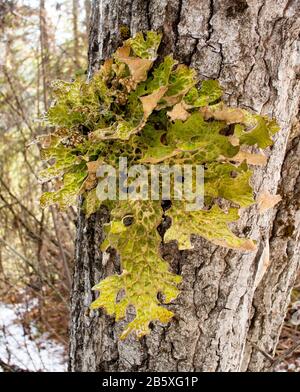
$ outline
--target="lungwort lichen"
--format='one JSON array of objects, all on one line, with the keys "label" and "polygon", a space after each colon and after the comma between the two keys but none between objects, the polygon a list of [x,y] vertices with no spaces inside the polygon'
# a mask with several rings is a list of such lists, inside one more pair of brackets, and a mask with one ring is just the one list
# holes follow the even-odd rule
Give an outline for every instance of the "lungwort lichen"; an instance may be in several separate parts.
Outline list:
[{"label": "lungwort lichen", "polygon": [[227,225],[239,219],[239,208],[248,206],[254,203],[252,188],[249,183],[252,173],[247,165],[264,164],[266,159],[261,152],[252,153],[246,150],[247,146],[255,146],[256,150],[272,145],[272,135],[279,130],[275,121],[239,108],[231,108],[222,102],[222,90],[217,80],[203,80],[200,84],[194,70],[178,62],[170,55],[157,62],[157,52],[161,39],[160,34],[151,31],[146,34],[139,33],[133,38],[128,39],[101,67],[89,82],[79,78],[72,82],[56,81],[53,85],[54,101],[46,116],[54,131],[50,134],[41,138],[42,158],[49,163],[49,167],[41,172],[41,177],[46,181],[57,180],[57,191],[43,193],[41,204],[45,207],[57,202],[62,209],[77,203],[78,194],[84,198],[84,208],[87,216],[93,214],[101,205],[96,190],[98,179],[96,173],[101,165],[108,164],[118,169],[119,157],[127,157],[129,167],[138,163],[149,164],[195,164],[204,166],[204,207],[197,211],[187,211],[184,200],[172,200],[171,208],[164,212],[160,200],[114,200],[106,203],[111,212],[111,222],[105,226],[106,239],[102,245],[103,251],[110,247],[115,248],[121,257],[122,274],[107,277],[93,288],[101,293],[91,305],[92,309],[103,308],[118,321],[125,317],[128,306],[135,307],[135,317],[122,333],[121,338],[125,338],[133,330],[139,337],[149,333],[149,322],[156,320],[167,324],[174,314],[161,303],[169,303],[179,295],[178,286],[182,278],[170,272],[168,262],[162,259],[159,250],[162,239],[157,230],[163,215],[170,217],[171,225],[164,235],[164,243],[176,239],[180,249],[191,249],[190,236],[193,232],[216,244],[244,251],[255,250],[255,245],[251,239],[237,237]]}]

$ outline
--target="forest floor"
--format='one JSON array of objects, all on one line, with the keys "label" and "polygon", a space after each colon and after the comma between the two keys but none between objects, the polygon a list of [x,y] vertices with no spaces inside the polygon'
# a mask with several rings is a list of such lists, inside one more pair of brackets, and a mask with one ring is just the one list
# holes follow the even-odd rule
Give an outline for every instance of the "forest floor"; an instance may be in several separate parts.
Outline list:
[{"label": "forest floor", "polygon": [[29,311],[28,307],[34,306],[34,300],[29,304],[9,304],[0,302],[0,360],[9,365],[14,366],[27,371],[39,371],[48,372],[67,371],[65,347],[61,344],[50,338],[47,333],[41,333],[32,321],[24,323],[24,314]]},{"label": "forest floor", "polygon": [[[67,371],[67,346],[61,335],[61,341],[59,341],[59,334],[55,334],[47,332],[47,326],[42,326],[34,321],[39,318],[39,304],[37,298],[29,297],[21,290],[18,296],[18,300],[12,301],[7,300],[0,302],[0,362],[7,364],[13,368],[16,367],[28,371],[37,371],[48,372]],[[291,300],[282,330],[276,353],[276,358],[282,357],[282,361],[273,369],[277,372],[300,372],[300,346],[289,355],[285,355],[292,347],[300,343],[300,273],[291,296]],[[66,325],[61,327],[66,330]],[[59,308],[55,309],[59,312]]]},{"label": "forest floor", "polygon": [[282,329],[280,338],[276,353],[278,357],[279,356],[284,356],[286,352],[296,345],[299,344],[298,348],[291,353],[291,355],[286,356],[282,362],[276,367],[276,371],[291,372],[300,372],[300,271],[293,290],[292,292],[290,304],[285,318],[285,322]]}]

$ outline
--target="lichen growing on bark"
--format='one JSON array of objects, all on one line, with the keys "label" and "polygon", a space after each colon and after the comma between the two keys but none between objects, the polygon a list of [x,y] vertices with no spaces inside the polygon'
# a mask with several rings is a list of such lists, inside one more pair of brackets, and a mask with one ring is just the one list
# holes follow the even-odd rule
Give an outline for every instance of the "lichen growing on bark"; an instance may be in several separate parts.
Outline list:
[{"label": "lichen growing on bark", "polygon": [[[53,192],[45,192],[40,200],[43,207],[57,202],[62,208],[75,204],[79,194],[84,196],[86,215],[91,215],[99,209],[101,202],[97,197],[97,170],[104,165],[110,165],[118,169],[119,157],[126,157],[129,168],[138,163],[146,165],[165,163],[170,165],[179,164],[204,165],[204,208],[197,211],[186,211],[186,201],[173,199],[171,208],[164,213],[159,200],[141,200],[135,201],[113,200],[106,203],[111,211],[111,222],[105,226],[106,237],[101,249],[115,248],[121,256],[122,274],[108,277],[94,287],[101,295],[90,305],[94,309],[101,307],[119,320],[125,317],[128,306],[134,306],[136,315],[123,332],[121,338],[134,331],[138,337],[149,333],[149,323],[154,320],[165,323],[171,320],[173,313],[161,305],[161,297],[166,304],[176,298],[181,277],[170,272],[168,263],[159,254],[161,238],[157,230],[163,216],[169,216],[172,223],[164,235],[164,241],[177,240],[180,249],[191,248],[190,237],[192,233],[200,235],[216,244],[244,251],[255,250],[255,245],[250,239],[237,237],[227,225],[239,219],[239,208],[251,205],[254,201],[251,187],[249,183],[252,173],[248,166],[254,164],[264,164],[267,158],[260,152],[253,153],[246,150],[247,146],[265,148],[272,144],[272,135],[279,130],[276,122],[266,117],[251,113],[243,109],[227,107],[222,101],[222,90],[217,80],[205,80],[199,83],[194,70],[177,62],[170,54],[157,63],[157,52],[161,38],[160,34],[150,31],[146,35],[139,33],[133,38],[128,39],[100,69],[88,83],[80,78],[70,83],[58,81],[53,84],[55,100],[47,114],[48,123],[56,127],[53,133],[41,138],[43,159],[52,164],[40,174],[44,180],[56,179],[60,188]],[[227,202],[225,209],[223,199]]]}]

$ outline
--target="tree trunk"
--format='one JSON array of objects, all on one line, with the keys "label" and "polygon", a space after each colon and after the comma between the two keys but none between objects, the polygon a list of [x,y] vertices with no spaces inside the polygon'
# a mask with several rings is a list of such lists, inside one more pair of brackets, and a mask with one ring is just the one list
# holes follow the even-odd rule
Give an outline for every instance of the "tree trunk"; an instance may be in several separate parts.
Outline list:
[{"label": "tree trunk", "polygon": [[85,15],[85,28],[87,37],[88,37],[90,24],[91,10],[91,0],[86,0],[84,1]]},{"label": "tree trunk", "polygon": [[79,42],[78,23],[78,16],[79,4],[79,0],[73,0],[72,5],[72,13],[73,31],[73,35],[74,45],[73,49],[74,53],[74,59],[76,67],[78,68],[80,67],[79,54]]},{"label": "tree trunk", "polygon": [[[245,254],[213,245],[202,238],[194,238],[194,251],[178,251],[174,244],[164,247],[163,252],[172,256],[171,269],[183,275],[182,294],[169,307],[177,315],[168,325],[154,324],[150,335],[138,340],[131,336],[124,341],[117,340],[123,322],[117,323],[102,311],[86,311],[93,298],[91,287],[101,278],[120,270],[117,254],[102,254],[98,248],[102,238],[102,224],[110,219],[104,209],[87,220],[81,212],[78,220],[74,282],[71,309],[70,371],[264,371],[271,365],[257,347],[269,354],[274,354],[299,262],[299,173],[300,162],[299,129],[297,121],[299,89],[299,45],[297,53],[297,40],[300,31],[299,2],[290,0],[237,0],[134,0],[94,0],[92,7],[89,53],[89,76],[121,42],[120,27],[129,26],[131,35],[142,30],[160,30],[164,33],[161,55],[172,52],[174,57],[196,69],[200,79],[218,78],[226,93],[225,100],[232,105],[236,105],[275,117],[281,125],[281,131],[275,137],[275,142],[268,152],[269,160],[264,168],[256,168],[253,183],[256,194],[264,190],[281,193],[283,200],[276,208],[259,215],[256,205],[244,211],[236,232],[243,233],[257,241],[258,252]],[[270,244],[271,264],[263,277],[262,253]]]},{"label": "tree trunk", "polygon": [[43,94],[43,102],[45,112],[48,108],[48,96],[47,91],[48,93],[49,73],[49,60],[50,60],[49,56],[50,52],[49,45],[49,41],[47,24],[46,15],[45,0],[40,0],[39,7],[39,11],[40,33],[40,42],[41,64],[42,72]]}]

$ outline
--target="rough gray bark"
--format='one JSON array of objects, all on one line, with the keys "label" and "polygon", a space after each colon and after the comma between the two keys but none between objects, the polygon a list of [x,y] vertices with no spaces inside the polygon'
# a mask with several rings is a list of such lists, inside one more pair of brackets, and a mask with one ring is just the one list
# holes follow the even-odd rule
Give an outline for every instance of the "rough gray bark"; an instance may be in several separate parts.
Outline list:
[{"label": "rough gray bark", "polygon": [[[120,26],[129,26],[132,34],[141,30],[161,30],[164,34],[161,54],[173,52],[176,58],[196,68],[200,78],[218,78],[226,91],[226,102],[271,115],[278,119],[282,129],[268,153],[269,159],[265,167],[256,169],[253,183],[256,194],[264,189],[274,193],[278,190],[284,199],[276,208],[259,215],[256,205],[244,212],[236,231],[257,240],[258,252],[244,254],[213,245],[200,238],[194,238],[194,251],[178,251],[174,243],[162,249],[163,255],[174,257],[170,267],[183,274],[182,293],[170,307],[177,315],[166,327],[155,323],[151,335],[137,341],[132,337],[123,342],[117,339],[122,323],[115,324],[113,319],[102,312],[87,312],[92,297],[91,288],[99,279],[121,269],[116,254],[102,255],[98,248],[102,237],[101,224],[109,218],[104,209],[87,221],[81,213],[78,221],[74,284],[72,298],[72,315],[70,357],[70,371],[263,371],[270,365],[261,353],[254,348],[252,342],[270,354],[274,353],[299,261],[299,134],[296,122],[299,99],[299,43],[300,23],[298,18],[299,4],[296,0],[246,0],[184,0],[93,0],[89,56],[89,76],[120,42]],[[268,241],[270,243],[271,265],[261,280],[261,254]]]}]

